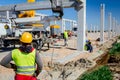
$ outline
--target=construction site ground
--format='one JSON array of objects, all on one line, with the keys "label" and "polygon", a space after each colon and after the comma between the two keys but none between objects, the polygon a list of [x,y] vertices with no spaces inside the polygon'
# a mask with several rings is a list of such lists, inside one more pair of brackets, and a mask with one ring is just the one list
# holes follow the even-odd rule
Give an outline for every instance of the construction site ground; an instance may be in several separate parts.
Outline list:
[{"label": "construction site ground", "polygon": [[[107,42],[107,45],[103,45],[99,42],[94,41],[99,37],[100,34],[98,33],[89,33],[88,35],[92,42],[93,47],[93,51],[94,52],[90,53],[87,51],[79,51],[76,49],[78,44],[77,43],[77,37],[73,36],[68,40],[68,46],[64,46],[64,40],[62,39],[56,39],[54,43],[50,45],[50,49],[48,51],[47,45],[44,46],[41,51],[37,51],[39,52],[43,62],[44,66],[44,67],[41,73],[38,77],[38,79],[43,80],[75,80],[82,74],[88,70],[96,65],[95,59],[102,55],[104,53],[105,49],[105,48],[109,48],[111,45],[115,40],[116,39],[111,39],[109,42],[107,40],[107,32],[105,35],[105,41]],[[14,80],[14,71],[12,69],[8,69],[4,67],[0,66],[0,80]],[[5,48],[0,50],[0,60],[12,50],[12,48]],[[83,59],[86,60],[85,64],[78,64],[78,62],[81,63],[85,63],[83,62],[79,62]]]}]

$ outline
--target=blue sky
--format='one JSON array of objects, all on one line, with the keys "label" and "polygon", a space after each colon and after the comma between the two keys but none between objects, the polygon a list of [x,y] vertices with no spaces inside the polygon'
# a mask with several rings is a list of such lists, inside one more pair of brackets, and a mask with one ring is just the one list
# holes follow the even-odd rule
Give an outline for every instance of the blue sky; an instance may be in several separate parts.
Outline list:
[{"label": "blue sky", "polygon": [[[86,4],[86,18],[88,27],[91,25],[89,24],[98,25],[99,27],[100,23],[100,6],[101,2],[103,4],[105,4],[105,26],[109,25],[107,24],[108,20],[108,13],[111,12],[113,17],[115,17],[115,18],[118,22],[119,24],[120,20],[120,0],[85,0],[87,1]],[[76,11],[72,8],[68,8],[64,9],[64,16],[62,17],[70,19],[77,20],[77,15]],[[26,0],[0,0],[0,5],[4,5],[13,4],[24,3],[28,1]],[[44,14],[52,15],[54,14],[50,11],[52,10],[45,10],[43,11],[36,11]],[[40,0],[35,0],[38,1],[42,1]]]}]

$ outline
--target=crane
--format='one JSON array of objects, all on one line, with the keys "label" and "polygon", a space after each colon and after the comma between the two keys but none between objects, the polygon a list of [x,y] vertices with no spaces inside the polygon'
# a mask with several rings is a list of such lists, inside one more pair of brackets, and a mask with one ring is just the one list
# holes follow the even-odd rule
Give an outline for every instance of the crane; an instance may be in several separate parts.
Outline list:
[{"label": "crane", "polygon": [[[75,8],[76,12],[77,10],[78,18],[78,22],[77,20],[78,24],[78,28],[77,41],[78,46],[77,44],[77,50],[79,51],[83,51],[84,49],[85,42],[85,38],[86,22],[86,0],[64,0],[66,1],[61,0],[62,1],[62,4],[60,5],[60,4],[61,2],[59,2],[60,0],[56,0],[59,4],[56,4],[52,2],[55,1],[55,0],[51,0],[49,1],[44,1],[36,2],[29,4],[30,3],[17,4],[4,6],[0,6],[0,11],[17,11],[15,12],[20,11],[35,10],[41,10],[52,9],[54,13],[55,12],[61,13],[60,14],[58,17],[58,18],[62,16],[62,12],[57,11],[57,9],[56,10],[56,12],[55,10],[53,6],[51,8],[51,5],[55,5],[55,8],[57,8],[61,7],[59,8],[68,8],[72,7]],[[63,9],[61,9],[59,9],[61,10]],[[56,18],[55,16],[54,18]]]},{"label": "crane", "polygon": [[[23,11],[23,12],[18,14],[18,18],[29,17],[34,17],[35,15],[35,10],[30,10],[28,11]],[[34,3],[36,1],[34,0],[27,0],[28,3]]]}]

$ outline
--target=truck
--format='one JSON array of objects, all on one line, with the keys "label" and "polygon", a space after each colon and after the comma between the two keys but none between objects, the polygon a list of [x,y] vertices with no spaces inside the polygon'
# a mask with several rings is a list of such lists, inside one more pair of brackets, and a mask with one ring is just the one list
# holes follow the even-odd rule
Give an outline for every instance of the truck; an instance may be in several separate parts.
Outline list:
[{"label": "truck", "polygon": [[[0,18],[0,45],[2,47],[7,47],[11,45],[13,45],[15,47],[16,44],[20,44],[19,39],[20,35],[25,31],[29,32],[33,34],[33,39],[32,43],[33,47],[38,48],[36,49],[41,49],[42,46],[47,42],[48,42],[48,36],[47,38],[46,36],[45,39],[40,37],[41,30],[42,31],[46,31],[46,28],[50,26],[50,21],[53,20],[58,20],[62,19],[63,13],[63,9],[61,5],[63,4],[57,5],[54,3],[59,1],[50,0],[51,4],[51,8],[48,9],[52,9],[53,13],[57,13],[60,15],[58,16],[49,16],[37,17],[36,18],[34,9],[27,9],[28,8],[33,8],[29,6],[31,4],[28,4],[27,8],[26,7],[21,9],[19,7],[21,6],[14,4],[16,5],[10,6],[2,6],[7,8],[5,9],[1,8],[4,10],[3,11],[12,11],[12,15],[15,15],[11,18]],[[44,24],[44,28],[43,26],[42,29],[39,27],[35,27],[30,24],[36,24],[36,22],[38,23],[42,22]],[[34,2],[36,1],[34,0],[29,0],[27,1],[31,3]],[[18,7],[19,10],[15,9]],[[62,3],[62,1],[58,2],[61,3]],[[6,9],[10,9],[11,10],[6,10]],[[43,9],[44,8],[45,10],[44,6],[43,8],[40,9]],[[27,26],[26,28],[26,24],[28,24]],[[1,12],[2,10],[0,10]],[[46,42],[45,40],[46,40],[47,40]],[[34,7],[35,9],[35,6]],[[22,12],[24,13],[21,13]],[[23,18],[24,17],[26,18]]]},{"label": "truck", "polygon": [[26,31],[32,33],[33,37],[32,46],[37,49],[41,49],[42,45],[44,44],[42,40],[42,37],[40,37],[42,31],[44,31],[44,28],[42,27],[35,27],[28,25],[30,26],[25,26],[21,24],[16,24],[16,25],[12,23],[14,23],[12,19],[0,18],[0,47],[4,47],[13,46],[15,47],[15,45],[19,45],[20,43],[19,39],[22,33]]}]

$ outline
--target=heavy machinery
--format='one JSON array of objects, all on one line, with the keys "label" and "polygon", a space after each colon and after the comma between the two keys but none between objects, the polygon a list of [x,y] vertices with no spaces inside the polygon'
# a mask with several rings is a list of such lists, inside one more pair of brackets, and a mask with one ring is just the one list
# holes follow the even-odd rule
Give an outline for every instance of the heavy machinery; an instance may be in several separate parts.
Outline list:
[{"label": "heavy machinery", "polygon": [[25,27],[27,26],[16,24],[18,25],[13,25],[13,22],[9,19],[2,19],[4,18],[0,19],[0,27],[1,25],[0,29],[0,33],[1,31],[0,36],[0,43],[1,47],[4,46],[2,47],[7,47],[11,45],[14,45],[14,48],[16,44],[21,44],[19,42],[19,38],[21,34],[25,31],[31,32],[32,33],[34,38],[33,37],[33,42],[32,43],[35,48],[38,48],[38,44],[40,47],[41,38],[39,37],[40,35],[40,31],[43,31],[43,28],[41,27],[42,28],[29,26]]},{"label": "heavy machinery", "polygon": [[[42,18],[40,19],[39,20],[40,16],[39,17],[35,17],[35,12],[34,10],[24,11],[15,11],[15,8],[12,13],[14,13],[15,16],[16,14],[16,19],[15,17],[10,19],[9,17],[9,19],[1,18],[0,26],[4,26],[5,27],[0,27],[1,32],[0,37],[1,35],[0,40],[1,47],[3,45],[4,47],[8,47],[10,45],[14,45],[14,48],[16,44],[20,44],[19,39],[20,35],[25,31],[31,32],[33,35],[33,41],[32,43],[33,47],[41,49],[42,45],[44,45],[46,41],[42,41],[47,39],[41,39],[45,37],[40,38],[42,37],[40,37],[42,31],[43,31],[47,30],[44,28],[46,28],[45,26],[49,27],[48,26],[50,25],[50,21],[53,20],[57,20],[58,18],[57,16],[44,16],[42,20]],[[34,0],[28,0],[28,3],[32,3],[36,1]],[[58,10],[57,9],[57,13],[59,13],[59,11],[63,13],[62,11]],[[59,19],[63,17],[60,14],[60,16]],[[56,11],[55,9],[54,11]],[[41,20],[41,24],[40,22]]]},{"label": "heavy machinery", "polygon": [[59,33],[60,26],[58,25],[51,25],[50,28],[50,32],[52,37],[55,38],[56,38]]},{"label": "heavy machinery", "polygon": [[[52,11],[58,13],[59,15],[60,16],[55,16],[52,18],[57,19],[61,19],[63,14],[62,8],[67,8],[74,7],[77,12],[78,16],[78,22],[77,20],[78,24],[79,27],[78,28],[77,34],[78,32],[77,39],[77,45],[78,43],[77,48],[79,50],[84,50],[85,38],[85,33],[86,17],[86,0],[64,0],[66,1],[60,0],[49,0],[51,1],[47,0],[49,1],[42,1],[33,3],[29,4],[31,3],[17,4],[4,6],[0,6],[0,12],[5,11],[12,11],[17,14],[19,13],[19,11],[35,10],[41,10],[52,9]],[[82,45],[79,45],[80,44]]]},{"label": "heavy machinery", "polygon": [[[22,11],[17,15],[19,18],[28,17],[34,17],[35,15],[35,10],[31,10],[27,11]],[[36,1],[34,0],[27,0],[28,3],[34,3]]]},{"label": "heavy machinery", "polygon": [[[19,42],[19,38],[24,31],[25,31],[29,32],[33,34],[33,41],[32,43],[33,47],[38,48],[36,49],[41,49],[43,44],[46,44],[43,42],[47,42],[42,40],[49,40],[47,39],[41,39],[44,38],[49,38],[47,37],[41,37],[41,32],[45,31],[43,32],[45,32],[47,27],[50,25],[50,21],[54,19],[52,18],[54,17],[46,16],[42,19],[41,18],[41,22],[44,24],[40,24],[40,22],[38,25],[37,21],[40,21],[39,17],[27,18],[22,18],[10,19],[10,18],[8,19],[4,18],[0,18],[0,27],[1,25],[0,29],[1,33],[0,34],[0,45],[4,47],[9,47],[7,46],[13,45],[15,47],[16,44],[20,44]],[[44,35],[43,33],[42,35]],[[37,23],[34,23],[35,22]]]}]

